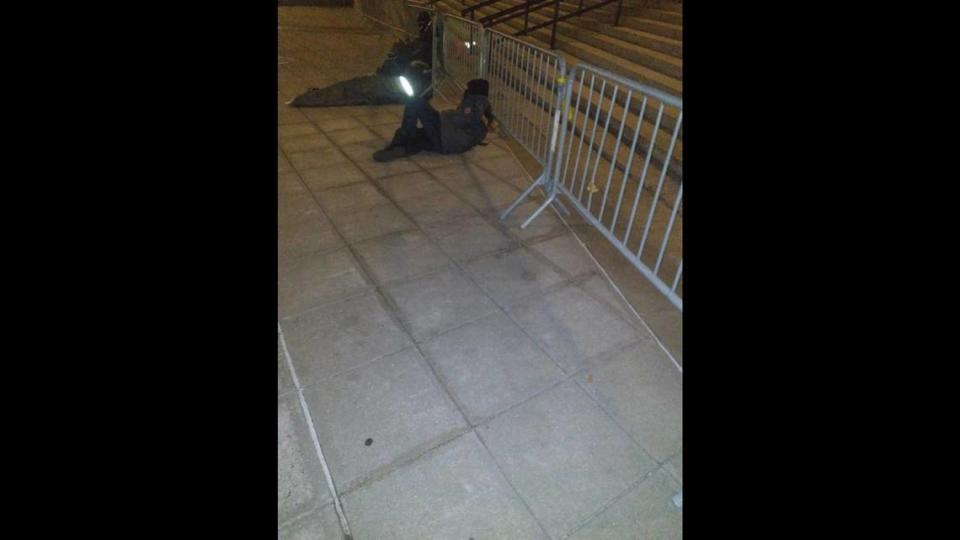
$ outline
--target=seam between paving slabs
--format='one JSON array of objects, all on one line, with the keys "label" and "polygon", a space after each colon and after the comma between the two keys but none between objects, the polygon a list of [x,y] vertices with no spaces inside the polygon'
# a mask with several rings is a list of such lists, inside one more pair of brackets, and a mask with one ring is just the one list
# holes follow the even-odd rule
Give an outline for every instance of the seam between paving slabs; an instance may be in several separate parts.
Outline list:
[{"label": "seam between paving slabs", "polygon": [[289,353],[280,323],[277,321],[278,332],[288,369],[297,392],[298,401],[300,405],[310,432],[313,444],[321,464],[327,486],[331,494],[342,532],[345,538],[351,538],[349,526],[334,485],[312,418],[297,377],[296,371]]},{"label": "seam between paving slabs", "polygon": [[576,534],[583,529],[598,517],[643,484],[652,478],[658,471],[663,470],[673,479],[669,472],[664,470],[662,465],[659,465],[637,479],[621,492],[606,502],[595,512],[589,516],[562,536],[560,540],[565,540]]}]

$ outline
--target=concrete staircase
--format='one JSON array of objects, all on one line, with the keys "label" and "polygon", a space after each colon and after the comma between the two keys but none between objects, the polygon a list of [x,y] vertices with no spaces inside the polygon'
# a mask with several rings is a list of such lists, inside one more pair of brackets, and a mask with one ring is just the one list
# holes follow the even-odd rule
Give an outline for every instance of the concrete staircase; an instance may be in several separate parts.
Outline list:
[{"label": "concrete staircase", "polygon": [[[611,4],[558,24],[556,46],[570,65],[585,61],[623,76],[645,83],[669,93],[682,97],[682,45],[681,2],[625,0],[619,27],[613,25],[617,5]],[[548,49],[551,29],[546,27],[524,36],[525,40]],[[506,0],[477,10],[477,19],[520,3],[518,0]],[[511,35],[523,28],[523,18],[519,17],[491,28]],[[530,26],[551,20],[554,7],[550,6],[529,15]],[[439,8],[451,13],[460,14],[464,3],[454,0],[440,0],[437,4]],[[562,1],[560,5],[560,14],[567,14],[577,9],[580,4],[576,1]],[[584,6],[596,2],[585,0]]]}]

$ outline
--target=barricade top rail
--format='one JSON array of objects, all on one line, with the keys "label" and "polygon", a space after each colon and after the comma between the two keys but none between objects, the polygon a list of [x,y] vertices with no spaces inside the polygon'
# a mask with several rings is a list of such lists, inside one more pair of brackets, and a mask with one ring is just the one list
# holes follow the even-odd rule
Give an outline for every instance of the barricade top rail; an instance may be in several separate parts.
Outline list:
[{"label": "barricade top rail", "polygon": [[[471,25],[483,28],[483,27],[479,22],[466,18],[448,13],[444,12],[437,12],[445,19],[452,19],[462,21]],[[483,29],[489,32],[489,29]]]},{"label": "barricade top rail", "polygon": [[585,62],[582,62],[571,68],[568,78],[574,81],[577,71],[588,71],[602,76],[612,81],[632,89],[660,100],[666,105],[682,109],[683,107],[682,99],[673,95],[639,82],[628,79],[604,69]]},{"label": "barricade top rail", "polygon": [[518,38],[490,28],[484,28],[485,32],[489,34],[495,34],[503,38],[518,42],[529,48],[559,59],[561,66],[566,66],[565,58],[557,52],[542,48]]}]

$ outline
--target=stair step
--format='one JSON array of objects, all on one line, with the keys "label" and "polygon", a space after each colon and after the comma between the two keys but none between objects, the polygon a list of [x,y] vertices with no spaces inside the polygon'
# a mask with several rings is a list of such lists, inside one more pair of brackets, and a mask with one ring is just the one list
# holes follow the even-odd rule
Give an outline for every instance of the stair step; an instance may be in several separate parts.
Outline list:
[{"label": "stair step", "polygon": [[[600,16],[606,19],[610,19],[606,22],[612,22],[613,18],[616,14],[617,7],[616,2],[587,12],[582,16],[587,17],[593,16],[594,17]],[[581,7],[578,1],[574,0],[561,1],[561,10],[564,14],[573,12]],[[597,0],[584,0],[582,7],[589,7],[596,4]]]},{"label": "stair step", "polygon": [[650,68],[682,81],[682,60],[675,56],[654,50],[599,32],[570,25],[564,29],[564,35],[572,37],[584,43]]},{"label": "stair step", "polygon": [[[631,2],[630,7],[646,7],[676,13],[682,13],[682,3],[678,0],[648,0],[640,2]],[[627,3],[625,0],[624,4],[626,7]]]},{"label": "stair step", "polygon": [[630,28],[650,33],[677,40],[682,40],[682,26],[678,25],[635,16],[621,16],[620,25]]},{"label": "stair step", "polygon": [[600,22],[583,20],[578,23],[582,27],[617,39],[635,44],[645,48],[667,54],[682,60],[682,41],[622,26],[614,26]]},{"label": "stair step", "polygon": [[[594,44],[584,42],[567,33],[568,29],[576,27],[562,22],[558,27],[558,35],[564,27],[563,34],[575,39],[558,39],[556,44],[559,49],[570,53],[580,59],[650,85],[677,96],[682,96],[682,62],[664,54],[624,42],[618,43],[616,52],[610,52],[601,47],[608,47],[613,43],[611,39],[593,32]],[[549,48],[550,28],[546,27],[528,34],[543,43],[544,48]],[[516,31],[523,28],[523,20],[518,18],[493,27],[494,29],[508,27]],[[480,10],[486,15],[510,6],[510,2],[499,2]],[[530,16],[532,22],[543,22],[547,19],[533,12]],[[618,53],[632,53],[633,59],[621,58]],[[672,74],[661,72],[650,65],[662,67]],[[586,36],[589,30],[582,30],[579,35]],[[600,37],[606,38],[601,43]]]},{"label": "stair step", "polygon": [[[558,23],[558,33],[605,51],[609,52],[638,64],[652,69],[678,79],[682,79],[682,60],[675,56],[613,37],[601,32],[575,24],[573,19],[566,22]],[[541,23],[548,22],[552,19],[538,13],[531,13],[529,17],[529,24],[533,26]],[[510,26],[518,30],[523,27],[522,22],[508,21],[501,26]],[[509,6],[508,2],[494,3],[494,7]],[[605,28],[616,28],[608,25]],[[543,31],[549,30],[544,27]],[[581,23],[584,21],[575,21]]]},{"label": "stair step", "polygon": [[676,25],[682,25],[682,14],[665,10],[642,7],[640,8],[624,8],[624,13],[629,16],[634,16],[659,21]]},{"label": "stair step", "polygon": [[[613,18],[604,16],[599,18],[590,17],[592,11],[581,16],[562,23],[584,28],[626,41],[647,49],[656,51],[682,58],[682,41],[654,33],[623,26],[623,21],[620,26],[612,26]],[[544,8],[530,14],[531,20],[540,17],[544,17],[536,22],[542,22],[548,18],[552,18],[553,12],[552,8]],[[579,5],[573,2],[561,2],[561,14],[568,14]],[[497,5],[506,7],[514,4],[507,2]],[[486,11],[482,16],[488,15],[494,11]],[[518,28],[523,26],[518,24]]]}]

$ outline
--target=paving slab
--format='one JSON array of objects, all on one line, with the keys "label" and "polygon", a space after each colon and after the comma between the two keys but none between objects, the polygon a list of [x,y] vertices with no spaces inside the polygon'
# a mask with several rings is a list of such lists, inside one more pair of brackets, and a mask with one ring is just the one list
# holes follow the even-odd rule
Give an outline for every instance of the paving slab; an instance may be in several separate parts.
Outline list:
[{"label": "paving slab", "polygon": [[404,331],[387,312],[374,291],[365,295],[329,304],[283,321],[281,325],[284,331],[288,349],[302,386],[307,385],[339,374],[407,347],[411,342]]},{"label": "paving slab", "polygon": [[480,539],[531,540],[548,538],[498,471],[495,464],[472,431],[433,451],[407,466],[344,497],[343,504],[355,540],[376,540],[384,538],[418,540]]},{"label": "paving slab", "polygon": [[347,161],[336,162],[322,168],[308,169],[300,172],[300,176],[312,192],[318,193],[325,189],[368,181],[367,176],[355,165]]},{"label": "paving slab", "polygon": [[410,328],[414,337],[419,341],[423,341],[462,324],[480,318],[497,310],[496,305],[476,286],[454,269],[447,269],[440,272],[386,287],[386,291],[393,299]]},{"label": "paving slab", "polygon": [[279,334],[277,346],[278,350],[278,396],[295,388],[286,362]]},{"label": "paving slab", "polygon": [[461,262],[481,256],[505,250],[517,246],[516,241],[507,236],[480,216],[473,216],[448,225],[444,227],[436,227],[429,229],[428,233],[445,253],[456,261]]},{"label": "paving slab", "polygon": [[312,442],[306,422],[296,392],[278,398],[278,525],[315,507],[333,500],[325,483],[321,466]]},{"label": "paving slab", "polygon": [[553,538],[561,538],[571,532],[646,474],[656,467],[656,463],[610,420],[608,416],[575,384],[568,382],[506,412],[476,430],[509,480]]},{"label": "paving slab", "polygon": [[278,260],[278,311],[281,317],[286,317],[300,313],[312,307],[346,298],[357,294],[370,287],[349,251],[345,249],[310,255],[289,259]]},{"label": "paving slab", "polygon": [[452,264],[452,261],[423,234],[417,231],[408,231],[372,239],[355,244],[354,250],[365,263],[375,281],[382,285],[404,280],[435,271]]},{"label": "paving slab", "polygon": [[658,470],[623,497],[571,536],[572,540],[616,540],[621,539],[678,540],[682,539],[682,511],[674,506],[671,499],[680,489],[679,485],[662,470]]},{"label": "paving slab", "polygon": [[384,472],[391,467],[454,437],[468,427],[415,348],[410,347],[401,351],[319,383],[304,392],[327,460],[339,493],[349,492],[364,479]]},{"label": "paving slab", "polygon": [[648,337],[639,330],[623,321],[607,307],[575,286],[568,286],[541,297],[533,298],[510,306],[507,310],[512,319],[532,337],[569,374],[585,366],[587,359],[618,349],[628,344]]},{"label": "paving slab", "polygon": [[366,181],[322,190],[317,193],[317,200],[326,213],[332,217],[389,204],[389,200],[382,195],[373,183]]},{"label": "paving slab", "polygon": [[[301,135],[289,136],[280,138],[280,147],[286,152],[301,152],[316,149],[329,148],[333,144],[329,138],[323,134],[318,132]],[[306,126],[305,124],[295,124],[287,127],[295,127]]]},{"label": "paving slab", "polygon": [[544,256],[563,271],[568,276],[578,276],[598,271],[597,266],[582,247],[570,233],[533,244],[530,247]]},{"label": "paving slab", "polygon": [[424,345],[424,349],[444,384],[461,406],[471,424],[475,425],[557,383],[564,378],[564,374],[551,359],[547,356],[503,313],[497,312],[487,317],[467,324],[444,334]]},{"label": "paving slab", "polygon": [[577,378],[583,388],[593,395],[605,410],[659,462],[665,461],[679,452],[682,446],[682,375],[654,340],[645,340],[635,345],[591,361],[589,367]]},{"label": "paving slab", "polygon": [[332,164],[347,161],[347,157],[341,151],[334,147],[327,147],[316,149],[306,150],[295,152],[287,152],[286,156],[295,169],[299,171],[315,168],[321,168],[326,167]]},{"label": "paving slab", "polygon": [[683,456],[681,451],[667,462],[664,465],[664,469],[667,470],[676,481],[682,484],[683,480],[682,468]]},{"label": "paving slab", "polygon": [[365,240],[407,230],[414,230],[417,226],[412,222],[391,203],[347,213],[339,213],[331,217],[331,219],[348,243],[353,244]]},{"label": "paving slab", "polygon": [[279,540],[343,540],[343,534],[333,504],[329,504],[319,509],[294,519],[280,527],[278,532]]},{"label": "paving slab", "polygon": [[344,246],[343,242],[329,221],[319,216],[315,216],[308,219],[290,222],[279,222],[278,227],[278,259],[294,258],[335,249]]},{"label": "paving slab", "polygon": [[379,179],[379,183],[386,193],[395,201],[404,201],[422,198],[438,193],[442,193],[447,191],[446,187],[439,183],[435,179],[425,172],[413,172],[409,173],[391,176]]},{"label": "paving slab", "polygon": [[521,247],[515,250],[493,254],[473,261],[466,265],[465,269],[481,287],[501,306],[508,306],[563,281],[563,277],[552,269],[549,265],[530,253],[526,248]]}]

